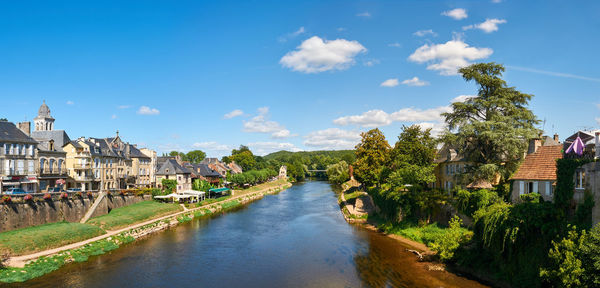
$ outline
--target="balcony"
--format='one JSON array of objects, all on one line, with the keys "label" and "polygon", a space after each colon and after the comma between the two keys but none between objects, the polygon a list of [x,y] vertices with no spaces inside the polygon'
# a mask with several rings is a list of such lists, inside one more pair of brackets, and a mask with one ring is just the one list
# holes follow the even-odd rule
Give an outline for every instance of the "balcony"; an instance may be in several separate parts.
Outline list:
[{"label": "balcony", "polygon": [[74,180],[75,179],[77,181],[92,181],[93,179],[93,177],[88,175],[82,175],[80,176],[75,176]]},{"label": "balcony", "polygon": [[33,170],[31,173],[28,170],[24,169],[0,169],[0,175],[13,176],[24,176],[32,174],[34,174]]},{"label": "balcony", "polygon": [[49,168],[39,169],[37,170],[37,174],[42,175],[66,175],[67,173],[67,172],[66,168],[62,167],[61,169],[57,168],[52,168],[54,169]]},{"label": "balcony", "polygon": [[74,164],[74,169],[90,169],[91,167],[91,163],[86,163],[82,164]]},{"label": "balcony", "polygon": [[89,152],[85,151],[83,152],[77,152],[74,156],[74,157],[81,158],[89,158],[91,157]]}]

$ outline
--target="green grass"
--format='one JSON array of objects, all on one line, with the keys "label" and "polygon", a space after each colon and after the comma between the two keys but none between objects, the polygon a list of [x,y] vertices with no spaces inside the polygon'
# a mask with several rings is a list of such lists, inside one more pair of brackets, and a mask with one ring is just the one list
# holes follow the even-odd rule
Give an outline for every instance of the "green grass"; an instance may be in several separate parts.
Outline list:
[{"label": "green grass", "polygon": [[241,204],[238,200],[234,200],[232,201],[226,202],[221,204],[221,206],[222,210],[226,210],[240,205]]},{"label": "green grass", "polygon": [[212,198],[201,201],[197,203],[190,204],[186,204],[188,208],[192,208],[199,207],[211,204],[231,198],[233,196],[227,195],[229,196],[224,196],[217,198]]},{"label": "green grass", "polygon": [[[376,226],[385,232],[385,233],[398,235],[429,246],[438,239],[443,238],[448,232],[448,228],[440,226],[436,223],[429,224],[421,227],[412,222],[406,221],[399,223],[384,222],[380,218],[369,216],[369,220],[375,220],[380,223]],[[469,230],[465,228],[461,228],[466,234]]]},{"label": "green grass", "polygon": [[49,273],[58,269],[70,260],[77,262],[82,262],[87,261],[90,256],[100,255],[118,248],[123,244],[129,243],[135,240],[132,236],[118,235],[108,239],[104,239],[83,246],[78,248],[67,251],[48,257],[41,257],[27,264],[22,268],[14,268],[10,267],[0,269],[0,282],[10,283],[17,282],[23,282]]},{"label": "green grass", "polygon": [[23,255],[54,248],[85,240],[100,235],[105,234],[105,231],[98,227],[93,225],[76,223],[60,222],[34,226],[0,233],[0,251],[4,251],[14,255]]},{"label": "green grass", "polygon": [[351,193],[345,194],[344,195],[346,202],[351,203],[349,204],[354,204],[357,198],[362,195],[365,194],[361,191],[356,191]]},{"label": "green grass", "polygon": [[236,190],[236,194],[237,196],[239,192],[245,193],[249,193],[259,191],[264,189],[277,187],[279,186],[287,183],[287,180],[283,179],[281,179],[271,182],[267,182],[254,186],[247,188],[248,189]]},{"label": "green grass", "polygon": [[169,203],[163,203],[152,201],[145,201],[127,206],[114,209],[108,214],[96,217],[90,219],[87,223],[98,226],[107,230],[112,230],[125,227],[130,225],[148,220],[172,213],[177,212],[182,210],[182,207],[177,204]]}]

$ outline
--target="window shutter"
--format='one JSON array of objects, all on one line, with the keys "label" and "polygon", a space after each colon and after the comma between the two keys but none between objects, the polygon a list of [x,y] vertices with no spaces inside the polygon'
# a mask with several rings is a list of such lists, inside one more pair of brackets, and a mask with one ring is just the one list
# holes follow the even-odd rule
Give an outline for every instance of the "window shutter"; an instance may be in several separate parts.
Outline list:
[{"label": "window shutter", "polygon": [[518,181],[519,183],[519,195],[523,195],[524,193],[524,181]]},{"label": "window shutter", "polygon": [[538,193],[538,181],[534,181],[536,182],[533,182],[533,191],[531,192],[535,193]]}]

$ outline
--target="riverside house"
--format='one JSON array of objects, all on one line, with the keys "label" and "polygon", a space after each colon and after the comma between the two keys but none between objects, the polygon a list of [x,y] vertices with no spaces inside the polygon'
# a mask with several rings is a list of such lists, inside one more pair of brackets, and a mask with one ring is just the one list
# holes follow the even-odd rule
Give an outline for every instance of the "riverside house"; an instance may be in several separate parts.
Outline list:
[{"label": "riverside house", "polygon": [[458,150],[445,144],[438,152],[434,161],[437,164],[434,171],[436,182],[434,183],[432,188],[438,188],[446,191],[450,191],[456,187],[460,187],[464,185],[461,175],[466,171],[468,164],[464,156],[457,152]]},{"label": "riverside house", "polygon": [[545,201],[552,201],[557,178],[556,171],[556,161],[563,157],[562,151],[563,147],[558,141],[558,134],[553,138],[547,137],[530,140],[528,151],[526,156],[523,162],[511,178],[513,184],[511,194],[511,199],[513,203],[521,201],[520,196],[529,193],[539,193]]},{"label": "riverside house", "polygon": [[192,186],[191,177],[192,172],[183,166],[175,159],[169,158],[164,159],[164,160],[156,173],[156,179],[158,188],[162,188],[162,179],[171,180],[177,180],[176,193],[181,192],[189,190],[192,190]]},{"label": "riverside house", "polygon": [[38,180],[36,175],[37,149],[38,142],[22,131],[13,123],[5,121],[0,121],[0,190],[5,191],[10,188],[20,188],[28,192],[36,192],[38,188]]}]

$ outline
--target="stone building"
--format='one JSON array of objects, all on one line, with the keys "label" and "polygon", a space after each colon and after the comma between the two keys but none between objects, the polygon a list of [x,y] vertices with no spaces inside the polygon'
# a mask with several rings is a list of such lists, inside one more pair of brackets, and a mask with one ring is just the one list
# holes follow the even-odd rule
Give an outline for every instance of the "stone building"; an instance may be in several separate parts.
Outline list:
[{"label": "stone building", "polygon": [[[39,181],[39,191],[46,191],[50,188],[55,187],[63,187],[68,177],[66,166],[66,153],[62,148],[66,143],[70,142],[70,138],[64,130],[54,130],[54,119],[51,115],[50,109],[45,102],[39,108],[37,117],[34,118],[35,124],[34,129],[31,133],[31,137],[39,143],[37,147],[38,151],[38,164],[37,173]],[[29,131],[29,121],[28,124],[20,129]]]},{"label": "stone building", "polygon": [[456,187],[461,187],[465,185],[464,180],[461,176],[467,170],[468,163],[462,155],[458,153],[458,150],[445,144],[438,152],[434,161],[437,164],[434,170],[436,181],[431,188],[436,188],[448,191],[450,191]]},{"label": "stone building", "polygon": [[148,148],[141,148],[140,151],[150,159],[149,168],[150,175],[149,173],[150,188],[151,187],[155,187],[156,185],[156,176],[155,174],[157,170],[157,152]]},{"label": "stone building", "polygon": [[176,190],[175,192],[180,192],[192,189],[192,185],[191,176],[192,172],[183,166],[175,159],[170,158],[166,158],[156,173],[156,179],[158,188],[162,188],[162,179],[171,180],[177,180]]},{"label": "stone building", "polygon": [[21,130],[13,123],[5,121],[0,121],[0,190],[4,191],[10,188],[20,188],[28,192],[36,192],[38,189],[38,180],[36,175],[37,143],[34,139]]}]

